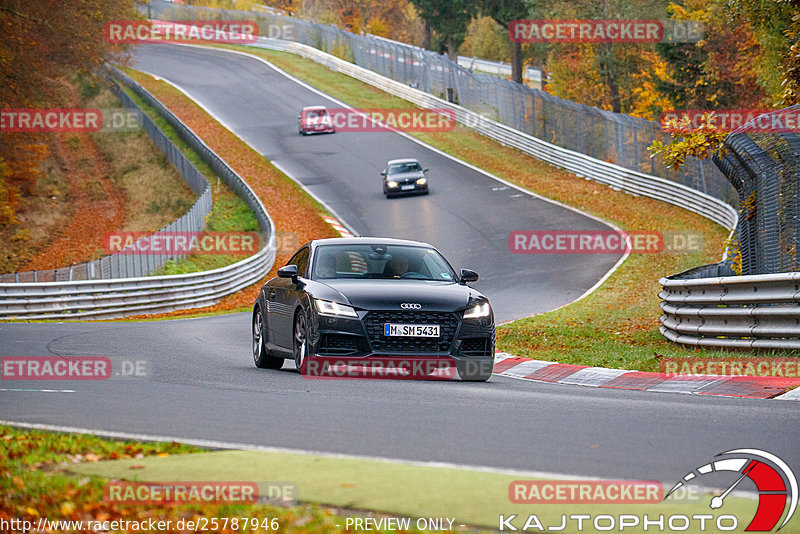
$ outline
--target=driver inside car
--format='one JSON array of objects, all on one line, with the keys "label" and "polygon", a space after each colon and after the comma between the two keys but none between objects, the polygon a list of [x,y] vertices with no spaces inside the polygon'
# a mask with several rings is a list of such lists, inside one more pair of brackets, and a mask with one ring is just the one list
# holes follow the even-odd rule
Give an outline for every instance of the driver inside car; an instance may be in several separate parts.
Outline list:
[{"label": "driver inside car", "polygon": [[397,278],[401,277],[407,273],[409,266],[409,262],[408,258],[404,255],[400,254],[395,254],[391,261],[391,267],[393,276]]},{"label": "driver inside car", "polygon": [[325,254],[320,258],[318,267],[317,268],[317,273],[320,278],[330,278],[335,277],[336,273],[336,261],[335,257],[331,254]]}]

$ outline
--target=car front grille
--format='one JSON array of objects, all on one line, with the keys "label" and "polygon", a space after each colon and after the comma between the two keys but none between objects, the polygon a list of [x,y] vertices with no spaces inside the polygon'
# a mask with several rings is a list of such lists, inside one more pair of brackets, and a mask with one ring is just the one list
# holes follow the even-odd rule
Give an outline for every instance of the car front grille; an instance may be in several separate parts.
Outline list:
[{"label": "car front grille", "polygon": [[319,353],[329,355],[351,355],[359,352],[355,336],[325,333],[321,337]]},{"label": "car front grille", "polygon": [[463,339],[461,344],[460,351],[463,355],[474,356],[492,356],[492,347],[491,338],[481,337],[483,338],[471,338]]},{"label": "car front grille", "polygon": [[[447,312],[401,311],[390,311],[388,312],[370,312],[364,317],[364,322],[373,351],[383,352],[414,353],[449,352],[460,320],[456,314]],[[424,324],[431,325],[438,324],[440,328],[440,338],[392,337],[384,336],[384,327],[385,323],[406,324]]]}]

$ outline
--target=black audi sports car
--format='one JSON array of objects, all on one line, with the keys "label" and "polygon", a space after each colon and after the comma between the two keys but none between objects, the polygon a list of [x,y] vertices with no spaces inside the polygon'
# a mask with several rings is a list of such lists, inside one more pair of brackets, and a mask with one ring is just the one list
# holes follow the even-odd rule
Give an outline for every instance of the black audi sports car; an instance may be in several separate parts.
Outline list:
[{"label": "black audi sports car", "polygon": [[495,327],[492,308],[487,298],[466,284],[478,280],[477,273],[463,268],[458,275],[444,257],[430,244],[396,239],[359,237],[316,240],[303,245],[273,279],[263,285],[255,302],[252,315],[253,353],[255,365],[260,368],[280,369],[286,359],[293,359],[301,374],[309,374],[310,363],[331,362],[345,358],[350,364],[369,365],[371,360],[394,358],[414,363],[420,358],[451,363],[461,380],[486,381],[491,377],[494,358]]}]

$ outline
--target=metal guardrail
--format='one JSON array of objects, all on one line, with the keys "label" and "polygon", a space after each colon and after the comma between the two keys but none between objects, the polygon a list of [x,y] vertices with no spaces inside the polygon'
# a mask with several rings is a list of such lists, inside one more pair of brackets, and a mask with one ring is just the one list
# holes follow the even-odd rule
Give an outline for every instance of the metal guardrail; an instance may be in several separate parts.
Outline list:
[{"label": "metal guardrail", "polygon": [[256,214],[262,232],[266,234],[266,245],[257,253],[239,262],[216,270],[178,275],[64,282],[14,283],[0,283],[0,318],[39,319],[106,319],[138,314],[167,312],[172,310],[207,306],[217,302],[222,298],[256,282],[269,272],[275,260],[276,244],[274,225],[266,209],[247,183],[198,137],[142,87],[119,71],[115,75],[156,108],[178,133],[229,186],[240,195]]},{"label": "metal guardrail", "polygon": [[727,276],[731,273],[722,263],[695,269],[659,280],[663,288],[659,295],[662,312],[660,332],[669,340],[686,345],[732,348],[800,349],[800,272],[744,276]]},{"label": "metal guardrail", "polygon": [[300,43],[264,38],[260,38],[253,46],[292,53],[319,63],[337,72],[345,74],[426,109],[447,109],[453,112],[457,121],[485,136],[511,147],[516,148],[536,158],[585,178],[593,180],[632,194],[661,200],[697,213],[729,229],[736,226],[738,213],[732,206],[721,200],[676,182],[634,171],[552,144],[497,122],[457,105],[343,60],[312,47]]},{"label": "metal guardrail", "polygon": [[671,341],[686,345],[733,348],[800,349],[800,272],[796,271],[800,254],[797,249],[800,233],[798,218],[800,204],[797,193],[800,146],[800,136],[793,132],[771,131],[756,128],[756,121],[771,120],[785,113],[796,113],[800,105],[758,117],[730,134],[724,141],[725,150],[715,155],[714,160],[737,189],[744,211],[737,227],[743,276],[735,276],[729,261],[696,268],[660,280],[661,333]]}]

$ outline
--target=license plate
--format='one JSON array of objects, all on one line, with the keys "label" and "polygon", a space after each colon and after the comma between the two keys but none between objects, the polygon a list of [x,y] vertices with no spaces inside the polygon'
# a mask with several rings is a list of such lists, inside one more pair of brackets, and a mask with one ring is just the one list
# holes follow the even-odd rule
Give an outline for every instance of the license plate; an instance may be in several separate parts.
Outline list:
[{"label": "license plate", "polygon": [[386,323],[384,327],[384,335],[394,337],[440,337],[440,325],[434,325],[402,324],[396,324]]},{"label": "license plate", "polygon": [[401,186],[401,190],[411,190],[415,188],[416,187],[412,184],[413,185],[405,185]]}]

